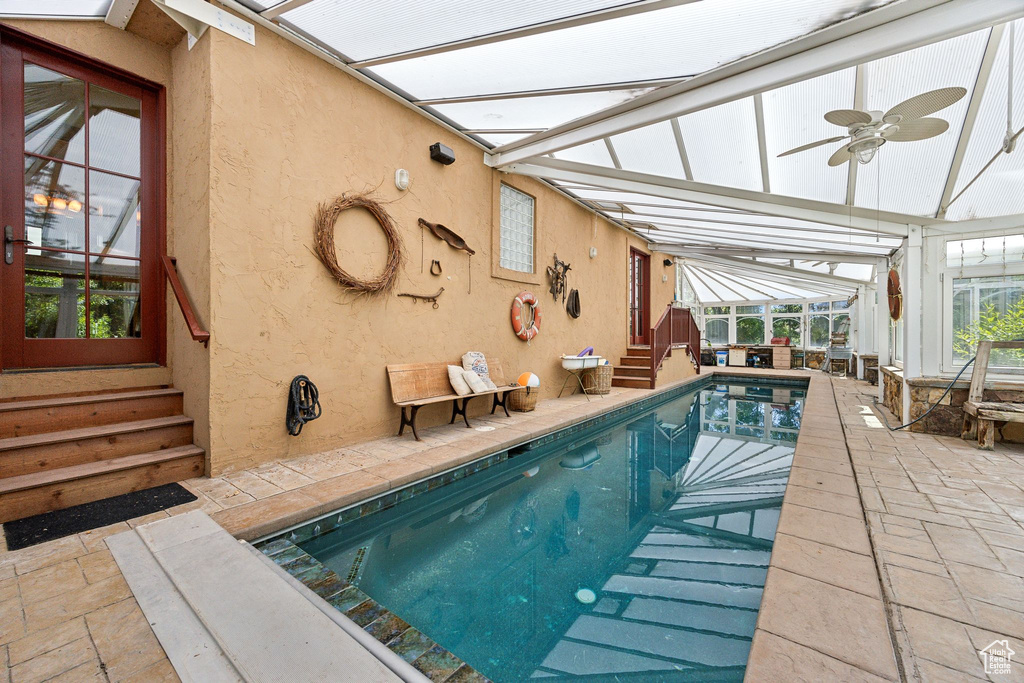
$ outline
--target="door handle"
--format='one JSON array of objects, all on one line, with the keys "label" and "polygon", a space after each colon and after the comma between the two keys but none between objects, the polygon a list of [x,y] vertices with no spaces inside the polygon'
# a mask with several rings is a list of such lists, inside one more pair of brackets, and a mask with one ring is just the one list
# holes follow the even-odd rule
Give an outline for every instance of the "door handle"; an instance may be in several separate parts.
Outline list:
[{"label": "door handle", "polygon": [[13,236],[13,227],[8,225],[4,229],[4,259],[6,264],[13,264],[14,252],[13,245],[18,243],[30,245],[33,244],[31,240],[27,239],[15,239]]}]

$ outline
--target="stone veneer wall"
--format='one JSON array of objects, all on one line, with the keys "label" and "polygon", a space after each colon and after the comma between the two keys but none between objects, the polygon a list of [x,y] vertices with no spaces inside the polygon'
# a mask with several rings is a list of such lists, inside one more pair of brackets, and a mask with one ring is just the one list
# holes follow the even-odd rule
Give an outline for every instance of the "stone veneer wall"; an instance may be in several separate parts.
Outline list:
[{"label": "stone veneer wall", "polygon": [[877,354],[865,354],[861,356],[864,366],[864,379],[872,384],[877,384],[878,380],[878,358]]},{"label": "stone veneer wall", "polygon": [[[950,380],[933,378],[915,378],[906,381],[910,394],[910,417],[915,420],[933,406],[937,406],[927,417],[910,427],[910,431],[951,436],[960,436],[964,414],[962,407],[967,398],[969,387],[969,381],[961,380],[956,383],[950,393],[943,398],[943,394]],[[997,383],[984,391],[984,400],[1024,403],[1024,384]],[[996,432],[996,440],[1018,443],[1024,442],[1024,424],[1009,423]]]},{"label": "stone veneer wall", "polygon": [[880,368],[882,375],[884,385],[883,398],[883,405],[898,418],[902,418],[903,404],[903,376],[902,371],[897,368],[889,366],[884,366]]},{"label": "stone veneer wall", "polygon": [[826,353],[823,351],[818,351],[806,350],[804,353],[804,367],[817,370],[821,368],[824,362]]}]

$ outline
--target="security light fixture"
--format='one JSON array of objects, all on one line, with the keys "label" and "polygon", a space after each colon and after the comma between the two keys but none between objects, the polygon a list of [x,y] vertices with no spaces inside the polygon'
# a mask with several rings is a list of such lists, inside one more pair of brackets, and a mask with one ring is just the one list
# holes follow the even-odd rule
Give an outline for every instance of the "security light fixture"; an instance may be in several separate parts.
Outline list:
[{"label": "security light fixture", "polygon": [[430,146],[430,155],[431,159],[445,165],[449,165],[455,162],[455,155],[453,150],[439,141]]}]

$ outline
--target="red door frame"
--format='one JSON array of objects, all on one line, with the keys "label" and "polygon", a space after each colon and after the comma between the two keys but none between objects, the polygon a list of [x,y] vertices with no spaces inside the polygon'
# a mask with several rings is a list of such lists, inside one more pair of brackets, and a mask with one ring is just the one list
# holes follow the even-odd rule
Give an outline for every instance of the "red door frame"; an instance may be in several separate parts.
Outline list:
[{"label": "red door frame", "polygon": [[[24,333],[24,246],[14,245],[15,263],[7,265],[0,256],[0,305],[7,311],[13,309],[16,313],[0,315],[0,369],[59,367],[145,363],[166,364],[165,282],[161,272],[160,255],[165,252],[166,178],[166,93],[162,86],[74,51],[0,24],[0,165],[6,169],[22,169],[24,162],[23,63],[27,61],[140,99],[142,104],[140,173],[141,177],[140,299],[143,337],[123,339],[26,339]],[[8,171],[0,174],[0,226],[12,225],[15,238],[24,238],[24,181],[22,173]]]},{"label": "red door frame", "polygon": [[630,326],[629,345],[650,345],[650,299],[651,295],[650,286],[650,256],[632,246],[630,252],[629,272],[630,276],[629,304],[630,308],[629,315]]}]

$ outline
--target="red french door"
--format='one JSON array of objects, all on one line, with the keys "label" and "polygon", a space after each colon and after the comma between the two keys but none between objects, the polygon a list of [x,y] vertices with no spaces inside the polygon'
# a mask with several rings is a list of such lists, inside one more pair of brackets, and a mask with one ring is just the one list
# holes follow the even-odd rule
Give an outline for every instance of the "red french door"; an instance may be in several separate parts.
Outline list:
[{"label": "red french door", "polygon": [[649,318],[650,302],[650,256],[631,247],[630,251],[629,274],[629,345],[648,345],[650,341],[650,322]]},{"label": "red french door", "polygon": [[158,260],[163,241],[163,152],[162,93],[158,88],[78,55],[7,29],[0,29],[0,217],[4,256],[0,263],[0,368],[20,368],[160,362],[163,348],[163,293]]}]

